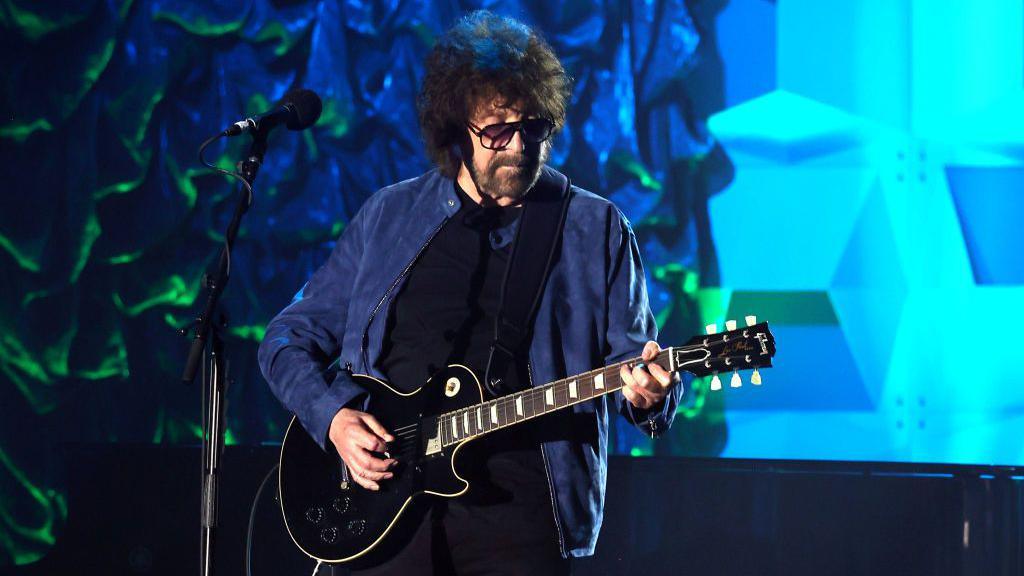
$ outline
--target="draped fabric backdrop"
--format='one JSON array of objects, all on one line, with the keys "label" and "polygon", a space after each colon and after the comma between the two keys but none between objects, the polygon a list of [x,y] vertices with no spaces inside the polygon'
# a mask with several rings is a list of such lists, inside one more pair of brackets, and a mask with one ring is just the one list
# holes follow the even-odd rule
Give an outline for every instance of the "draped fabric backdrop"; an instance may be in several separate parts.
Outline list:
[{"label": "draped fabric backdrop", "polygon": [[[238,191],[231,182],[200,167],[195,154],[200,141],[245,115],[264,111],[291,88],[306,87],[322,95],[325,110],[317,126],[302,133],[273,133],[253,205],[238,236],[224,306],[229,322],[230,376],[227,440],[230,444],[278,441],[288,420],[256,369],[255,353],[265,325],[325,258],[352,215],[375,189],[429,169],[419,138],[414,105],[424,57],[437,35],[470,9],[485,8],[521,19],[543,31],[575,80],[568,123],[554,143],[551,163],[586,188],[616,201],[633,223],[644,253],[650,296],[666,344],[682,344],[709,319],[721,318],[717,266],[708,217],[708,199],[732,179],[732,165],[705,129],[708,116],[723,108],[723,74],[712,24],[726,1],[636,0],[628,2],[486,2],[234,0],[201,3],[181,0],[48,2],[6,0],[0,4],[0,55],[4,72],[0,101],[0,160],[4,188],[0,213],[0,566],[33,562],[52,546],[66,517],[65,480],[57,447],[63,442],[197,443],[200,430],[200,388],[179,383],[188,343],[176,333],[199,311],[199,280],[216,260]],[[613,449],[619,453],[718,454],[726,441],[721,399],[691,392],[668,439],[655,444],[622,425],[614,429]],[[245,137],[208,151],[219,166],[232,167],[249,145]]]}]

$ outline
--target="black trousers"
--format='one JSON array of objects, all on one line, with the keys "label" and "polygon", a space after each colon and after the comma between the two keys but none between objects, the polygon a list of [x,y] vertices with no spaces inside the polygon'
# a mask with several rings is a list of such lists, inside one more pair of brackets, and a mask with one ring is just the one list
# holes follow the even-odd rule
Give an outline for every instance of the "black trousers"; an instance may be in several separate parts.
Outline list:
[{"label": "black trousers", "polygon": [[352,576],[500,576],[508,575],[565,576],[571,574],[570,561],[562,557],[550,501],[539,502],[543,506],[524,506],[526,501],[487,506],[466,505],[457,500],[440,502],[423,515],[411,539],[400,552],[384,564],[371,568],[351,571]]}]

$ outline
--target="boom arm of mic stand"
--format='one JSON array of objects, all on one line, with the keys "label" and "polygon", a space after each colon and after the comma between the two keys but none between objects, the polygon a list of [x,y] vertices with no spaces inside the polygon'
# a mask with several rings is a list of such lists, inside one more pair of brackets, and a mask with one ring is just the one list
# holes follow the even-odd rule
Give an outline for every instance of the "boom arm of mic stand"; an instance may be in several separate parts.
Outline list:
[{"label": "boom arm of mic stand", "polygon": [[[233,246],[242,218],[252,204],[251,190],[245,189],[239,200],[225,236],[225,245],[221,252],[216,273],[212,276],[204,276],[204,286],[207,290],[207,300],[203,311],[196,321],[196,331],[189,352],[182,378],[183,383],[189,384],[193,382],[201,362],[213,319],[220,297],[229,278],[230,251]],[[257,132],[254,136],[247,158],[240,163],[240,173],[250,187],[254,181],[266,150],[266,133]]]}]

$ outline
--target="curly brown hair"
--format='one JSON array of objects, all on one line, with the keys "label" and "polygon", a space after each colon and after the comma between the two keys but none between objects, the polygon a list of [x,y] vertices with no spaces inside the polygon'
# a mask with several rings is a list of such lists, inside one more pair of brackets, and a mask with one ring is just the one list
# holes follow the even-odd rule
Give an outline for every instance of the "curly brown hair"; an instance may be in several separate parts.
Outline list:
[{"label": "curly brown hair", "polygon": [[528,113],[550,119],[555,125],[556,132],[563,127],[572,82],[552,49],[538,33],[516,20],[481,10],[473,12],[463,18],[439,39],[426,59],[425,75],[417,104],[418,117],[428,155],[444,175],[454,178],[459,171],[460,157],[453,152],[467,136],[466,125],[476,105],[491,98],[500,97],[503,105],[521,102]]}]

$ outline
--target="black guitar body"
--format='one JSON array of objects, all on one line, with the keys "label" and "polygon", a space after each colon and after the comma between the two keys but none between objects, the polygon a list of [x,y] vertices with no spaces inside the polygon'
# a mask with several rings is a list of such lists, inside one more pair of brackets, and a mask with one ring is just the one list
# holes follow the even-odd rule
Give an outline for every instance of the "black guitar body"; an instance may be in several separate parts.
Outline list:
[{"label": "black guitar body", "polygon": [[466,367],[454,365],[446,368],[413,393],[400,393],[381,381],[368,376],[357,375],[353,378],[370,393],[371,403],[368,409],[397,440],[388,445],[388,454],[399,461],[392,479],[379,482],[380,491],[368,490],[349,480],[342,461],[329,440],[327,451],[322,450],[293,417],[282,445],[279,474],[280,502],[287,529],[296,545],[311,558],[332,563],[345,562],[358,567],[375,565],[389,558],[407,542],[429,507],[428,495],[451,497],[464,493],[469,485],[455,471],[455,455],[464,443],[442,448],[430,442],[437,434],[437,415],[483,402],[482,391],[477,377]]}]

